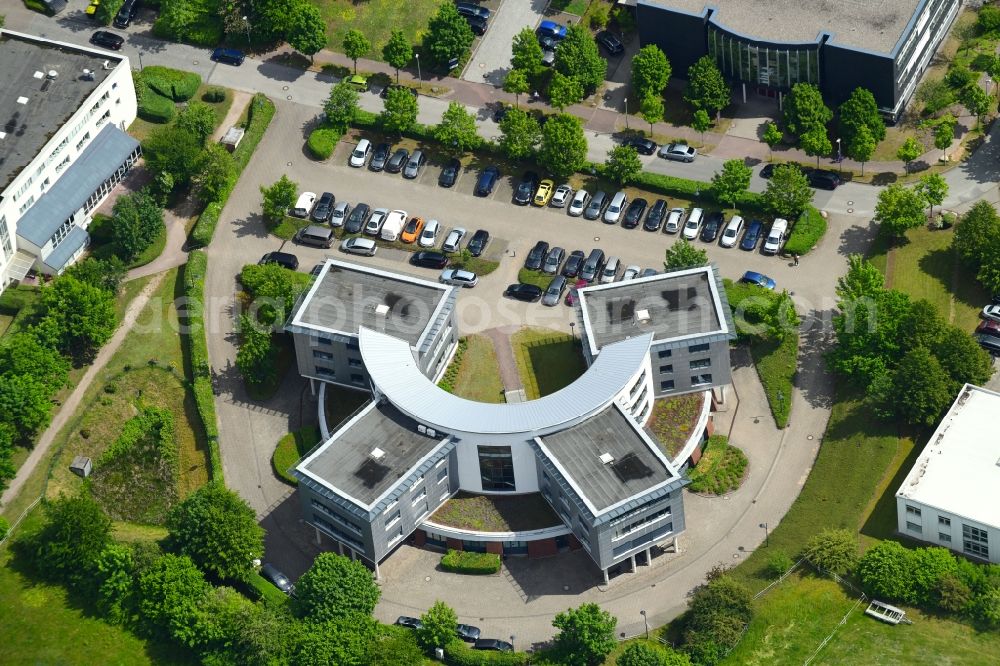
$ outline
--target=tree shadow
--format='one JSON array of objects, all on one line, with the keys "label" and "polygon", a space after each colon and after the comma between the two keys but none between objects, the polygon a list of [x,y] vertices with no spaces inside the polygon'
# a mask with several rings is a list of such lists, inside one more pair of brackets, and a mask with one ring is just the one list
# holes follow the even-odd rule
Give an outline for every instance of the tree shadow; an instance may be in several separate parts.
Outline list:
[{"label": "tree shadow", "polygon": [[886,186],[898,181],[898,175],[893,172],[881,172],[872,176],[872,186]]},{"label": "tree shadow", "polygon": [[901,463],[898,469],[877,500],[870,514],[860,529],[860,533],[875,539],[893,539],[903,541],[904,545],[911,547],[925,545],[898,532],[896,493],[903,483],[925,446],[924,438],[921,438]]},{"label": "tree shadow", "polygon": [[833,402],[833,383],[831,375],[826,368],[825,355],[834,345],[832,321],[837,312],[834,308],[811,310],[803,315],[800,330],[798,361],[793,381],[795,386],[800,390],[804,399],[813,407],[829,409]]},{"label": "tree shadow", "polygon": [[948,248],[939,248],[931,250],[919,258],[918,265],[923,273],[929,278],[936,280],[947,291],[951,291],[952,285],[952,278],[954,267],[954,255],[949,246]]},{"label": "tree shadow", "polygon": [[270,235],[266,227],[266,224],[262,214],[258,213],[253,213],[244,218],[232,220],[232,224],[236,231],[236,236],[239,238],[247,237],[266,238]]},{"label": "tree shadow", "polygon": [[841,232],[839,240],[838,253],[843,256],[854,254],[861,254],[867,256],[875,241],[878,237],[878,226],[872,219],[865,222],[859,222],[847,227]]},{"label": "tree shadow", "polygon": [[297,81],[307,74],[308,70],[304,67],[295,67],[296,57],[302,57],[295,54],[285,52],[272,55],[261,61],[257,68],[258,72],[262,75],[270,79],[277,81],[293,82]]}]

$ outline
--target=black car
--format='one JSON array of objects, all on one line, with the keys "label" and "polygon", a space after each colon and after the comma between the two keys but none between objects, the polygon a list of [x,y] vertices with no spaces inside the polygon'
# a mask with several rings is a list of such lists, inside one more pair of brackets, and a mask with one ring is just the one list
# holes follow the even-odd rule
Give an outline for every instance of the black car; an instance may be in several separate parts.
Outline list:
[{"label": "black car", "polygon": [[344,232],[348,234],[356,234],[361,232],[370,215],[371,209],[369,205],[365,203],[358,203],[352,210],[344,224]]},{"label": "black car", "polygon": [[288,578],[281,572],[271,564],[265,563],[261,568],[259,572],[261,576],[273,584],[273,585],[286,594],[294,594],[294,587]]},{"label": "black car", "polygon": [[625,228],[634,228],[638,226],[648,206],[648,202],[643,198],[635,198],[629,205],[626,210],[621,225]]},{"label": "black car", "polygon": [[237,49],[219,47],[215,49],[210,57],[213,61],[234,66],[239,66],[245,61],[245,54],[241,51]]},{"label": "black car", "polygon": [[651,140],[643,137],[632,137],[623,142],[623,145],[633,147],[638,153],[646,155],[652,155],[656,152],[657,144]]},{"label": "black car", "polygon": [[514,646],[509,642],[497,639],[477,639],[473,645],[473,649],[507,652],[513,652]]},{"label": "black car", "polygon": [[125,2],[120,8],[113,20],[114,27],[121,29],[128,28],[138,11],[139,5],[138,0],[125,0]]},{"label": "black car", "polygon": [[468,642],[473,642],[479,639],[482,631],[477,627],[460,623],[456,625],[456,633],[461,640]]},{"label": "black car", "polygon": [[461,162],[456,158],[452,158],[443,169],[439,177],[438,182],[439,186],[449,188],[455,184],[461,169]]},{"label": "black car", "polygon": [[334,195],[329,192],[323,192],[314,207],[311,216],[312,220],[316,222],[323,223],[329,221],[330,216],[334,205],[336,201]]},{"label": "black car", "polygon": [[643,226],[644,230],[655,232],[659,230],[666,216],[667,210],[667,202],[662,199],[657,199],[650,209]]},{"label": "black car", "polygon": [[389,173],[399,173],[407,163],[409,158],[409,151],[404,148],[398,148],[385,163],[384,170]]},{"label": "black car", "polygon": [[540,269],[549,250],[549,243],[542,241],[538,241],[528,254],[525,261],[525,268],[531,270],[540,270]]},{"label": "black car", "polygon": [[369,169],[373,171],[382,171],[384,168],[389,157],[391,146],[387,143],[379,143],[374,148],[371,159],[369,163]]},{"label": "black car", "polygon": [[610,55],[616,55],[620,54],[624,51],[624,47],[620,39],[609,31],[605,30],[600,32],[596,35],[596,39],[599,45],[605,48]]},{"label": "black car", "polygon": [[580,250],[575,250],[568,257],[561,273],[564,277],[572,278],[577,277],[585,259],[585,253]]},{"label": "black car", "polygon": [[495,186],[500,177],[500,173],[498,168],[491,165],[482,171],[478,177],[474,195],[482,197],[488,196],[492,193]]},{"label": "black car", "polygon": [[456,8],[459,14],[463,16],[477,16],[487,20],[491,17],[491,11],[487,8],[471,2],[456,2]]},{"label": "black car", "polygon": [[488,28],[488,21],[480,16],[464,16],[474,34],[480,36],[484,35]]},{"label": "black car", "polygon": [[539,178],[537,174],[531,170],[525,173],[515,189],[513,198],[513,202],[518,205],[526,205],[530,203],[539,185]]},{"label": "black car", "polygon": [[448,257],[440,252],[432,251],[421,251],[415,253],[411,256],[410,263],[415,266],[427,268],[442,269],[446,267],[449,261]]},{"label": "black car", "polygon": [[490,241],[490,236],[489,232],[483,229],[480,229],[475,232],[467,244],[467,248],[472,255],[472,256],[477,257],[481,256]]},{"label": "black car", "polygon": [[413,629],[422,629],[422,623],[420,619],[407,616],[399,616],[395,622],[395,625]]},{"label": "black car", "polygon": [[830,171],[813,169],[807,175],[811,187],[829,190],[835,190],[842,182],[840,176],[835,172]]},{"label": "black car", "polygon": [[752,220],[748,226],[743,238],[740,243],[740,249],[747,251],[754,251],[763,236],[764,224],[759,220]]},{"label": "black car", "polygon": [[411,87],[396,83],[391,83],[386,86],[380,91],[379,95],[382,99],[386,98],[390,90],[397,89],[404,89],[410,92],[414,97],[418,96],[417,90]]},{"label": "black car", "polygon": [[277,264],[289,270],[297,270],[299,263],[298,258],[293,254],[285,252],[276,251],[270,252],[262,256],[258,263],[259,265],[263,265],[271,263]]},{"label": "black car", "polygon": [[543,291],[540,287],[532,284],[522,283],[516,283],[508,286],[504,294],[516,300],[527,302],[536,302],[541,298]]},{"label": "black car", "polygon": [[700,236],[701,240],[705,242],[714,242],[717,238],[722,229],[724,222],[724,217],[722,213],[717,211],[708,213],[703,224]]},{"label": "black car", "polygon": [[120,50],[124,43],[124,38],[114,33],[107,31],[100,30],[93,33],[90,42],[95,45],[114,50]]}]

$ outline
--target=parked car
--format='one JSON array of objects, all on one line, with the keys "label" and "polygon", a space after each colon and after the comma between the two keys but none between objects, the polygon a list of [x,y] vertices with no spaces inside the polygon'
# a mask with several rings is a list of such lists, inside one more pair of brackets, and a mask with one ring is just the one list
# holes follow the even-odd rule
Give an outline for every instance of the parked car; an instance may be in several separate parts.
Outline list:
[{"label": "parked car", "polygon": [[473,649],[506,652],[513,652],[514,648],[512,644],[506,641],[495,639],[477,639],[473,645]]},{"label": "parked car", "polygon": [[991,304],[984,307],[980,314],[983,319],[1000,322],[1000,305]]},{"label": "parked car", "polygon": [[491,18],[491,11],[487,8],[471,2],[456,2],[456,8],[459,14],[465,16],[478,16],[484,19],[487,19]]},{"label": "parked car", "polygon": [[468,642],[473,642],[479,639],[481,632],[480,628],[470,625],[460,623],[456,625],[456,633],[461,640]]},{"label": "parked car", "polygon": [[653,155],[656,151],[657,147],[656,143],[649,139],[642,137],[633,136],[627,139],[623,142],[623,145],[632,147],[639,153],[645,155]]},{"label": "parked car", "polygon": [[591,220],[595,220],[602,216],[608,197],[604,191],[598,190],[590,200],[584,211],[583,216],[586,219]]},{"label": "parked car", "polygon": [[554,277],[546,288],[541,300],[542,304],[546,306],[556,306],[562,298],[567,286],[567,280],[564,276],[560,275]]},{"label": "parked car", "polygon": [[289,215],[299,218],[304,219],[308,217],[316,200],[316,196],[315,193],[309,192],[303,192],[298,198],[295,205],[291,211],[289,211]]},{"label": "parked car", "polygon": [[527,302],[534,302],[539,300],[542,295],[542,289],[534,284],[522,283],[516,283],[508,286],[505,291],[505,295],[516,300]]},{"label": "parked car", "polygon": [[605,256],[602,250],[595,248],[590,253],[582,265],[579,274],[579,278],[589,283],[595,280],[603,267],[605,260]]},{"label": "parked car", "polygon": [[551,20],[543,20],[541,22],[536,30],[536,35],[541,36],[548,36],[560,41],[565,38],[567,33],[566,27]]},{"label": "parked car", "polygon": [[553,67],[555,62],[555,53],[554,49],[548,48],[543,48],[542,55],[541,64],[546,67]]},{"label": "parked car", "polygon": [[654,276],[659,274],[658,270],[651,268],[644,268],[638,277],[643,278]]},{"label": "parked car", "polygon": [[559,272],[565,256],[565,250],[558,246],[552,248],[548,251],[542,264],[541,271],[544,273],[553,275]]},{"label": "parked car", "polygon": [[618,258],[612,255],[604,265],[598,280],[599,284],[606,284],[614,282],[617,280],[621,262]]},{"label": "parked car", "polygon": [[475,35],[480,36],[485,35],[488,28],[488,21],[480,16],[466,16],[464,17],[469,25],[471,30]]},{"label": "parked car", "polygon": [[627,281],[635,279],[639,277],[641,271],[641,267],[637,265],[628,265],[625,269],[621,277],[621,281]]},{"label": "parked car", "polygon": [[380,237],[384,240],[392,242],[398,239],[408,218],[408,213],[403,210],[392,210],[386,216],[381,226]]},{"label": "parked car", "polygon": [[992,320],[981,320],[975,329],[975,333],[1000,338],[1000,322]]},{"label": "parked car", "polygon": [[446,255],[440,252],[432,251],[419,251],[411,255],[410,263],[415,266],[436,269],[443,269],[447,266],[449,259]]},{"label": "parked car", "polygon": [[722,213],[714,210],[707,215],[701,231],[700,237],[703,242],[715,242],[722,228],[724,221],[724,217]]},{"label": "parked car", "polygon": [[351,205],[345,201],[336,203],[331,213],[329,223],[330,221],[331,226],[338,227],[343,226],[351,210]]},{"label": "parked car", "polygon": [[763,234],[764,225],[762,221],[754,219],[750,222],[740,244],[740,249],[747,251],[754,251],[756,248]]},{"label": "parked car", "polygon": [[683,208],[674,208],[670,210],[663,228],[664,233],[674,234],[679,232],[681,227],[685,212]]},{"label": "parked car", "polygon": [[609,31],[604,30],[597,33],[596,38],[597,43],[601,46],[611,55],[616,55],[620,54],[625,50],[621,40],[615,35]]},{"label": "parked car", "polygon": [[135,17],[139,8],[139,4],[138,0],[125,0],[113,20],[114,27],[121,29],[127,28]]},{"label": "parked car", "polygon": [[397,148],[385,163],[384,170],[389,173],[399,173],[406,165],[409,159],[409,151],[404,148]]},{"label": "parked car", "polygon": [[417,244],[421,247],[433,247],[437,243],[440,224],[437,220],[432,219],[425,224],[422,230]]},{"label": "parked car", "polygon": [[476,273],[462,269],[445,269],[439,278],[441,282],[450,285],[470,288],[475,287],[478,282],[478,277]]},{"label": "parked car", "polygon": [[685,144],[677,143],[671,143],[660,148],[658,153],[659,157],[669,160],[688,162],[693,162],[697,155],[697,150],[694,148]]},{"label": "parked car", "polygon": [[743,230],[744,226],[744,221],[742,217],[738,215],[734,215],[727,224],[720,240],[720,246],[727,248],[731,248],[736,245]]},{"label": "parked car", "polygon": [[776,285],[775,281],[771,278],[756,271],[746,271],[739,281],[742,283],[756,285],[770,290],[774,290]]},{"label": "parked car", "polygon": [[294,588],[288,577],[270,563],[264,563],[259,572],[264,579],[269,581],[277,588],[286,594],[293,594]]},{"label": "parked car", "polygon": [[773,255],[779,252],[784,241],[788,227],[788,221],[782,218],[777,218],[774,221],[764,241],[762,249],[762,253]]},{"label": "parked car", "polygon": [[373,236],[378,236],[389,212],[388,209],[382,208],[378,208],[373,211],[366,224],[363,231],[366,234]]},{"label": "parked car", "polygon": [[293,241],[299,244],[329,249],[335,241],[334,230],[325,225],[310,225],[299,230],[294,237]]},{"label": "parked car", "polygon": [[649,212],[643,225],[644,230],[654,232],[659,230],[667,213],[667,202],[662,199],[657,199],[650,208]]},{"label": "parked car", "polygon": [[571,252],[566,261],[561,272],[561,275],[571,278],[575,278],[579,273],[585,260],[585,253],[581,250],[575,250]]},{"label": "parked car", "polygon": [[443,244],[442,248],[444,252],[458,252],[460,249],[461,243],[466,235],[466,228],[458,227],[453,229],[447,236]]},{"label": "parked car", "polygon": [[480,174],[477,180],[475,191],[475,196],[485,197],[491,195],[500,177],[499,169],[492,165],[485,168]]},{"label": "parked car", "polygon": [[620,219],[625,208],[628,202],[627,196],[624,191],[618,191],[612,198],[603,216],[603,222],[610,224],[617,224]]},{"label": "parked car", "polygon": [[569,306],[575,305],[579,298],[579,290],[590,285],[586,280],[578,279],[569,290],[569,292],[565,299],[565,304]]},{"label": "parked car", "polygon": [[239,66],[245,61],[245,53],[237,49],[220,47],[213,50],[210,60],[217,62],[234,66]]},{"label": "parked car", "polygon": [[490,235],[488,231],[483,229],[478,229],[472,236],[467,244],[467,248],[472,255],[472,256],[477,257],[481,256],[487,247],[490,240]]},{"label": "parked car", "polygon": [[555,188],[548,206],[555,208],[564,208],[572,196],[573,194],[573,190],[568,184],[562,184]]},{"label": "parked car", "polygon": [[346,253],[367,256],[374,256],[376,252],[377,248],[376,242],[372,238],[358,237],[351,237],[342,241],[340,249]]},{"label": "parked car", "polygon": [[404,227],[399,240],[404,243],[414,243],[421,234],[425,222],[422,217],[412,216]]},{"label": "parked car", "polygon": [[379,143],[374,148],[368,168],[373,171],[382,171],[390,155],[391,147],[388,143]]},{"label": "parked car", "polygon": [[567,209],[568,215],[575,217],[582,215],[590,199],[589,193],[583,189],[577,190],[569,204],[568,211]]},{"label": "parked car", "polygon": [[648,206],[648,202],[643,198],[635,198],[629,205],[625,212],[622,222],[622,227],[627,228],[634,228],[639,225]]},{"label": "parked car", "polygon": [[332,210],[336,200],[334,195],[329,192],[323,192],[320,196],[313,209],[312,208],[311,219],[316,222],[321,223],[327,222],[332,214]]},{"label": "parked car", "polygon": [[552,197],[554,188],[554,182],[549,179],[543,179],[539,184],[532,202],[534,206],[542,207],[547,206]]},{"label": "parked car", "polygon": [[982,348],[994,357],[1000,356],[1000,338],[986,335],[976,335],[975,338],[980,347]]},{"label": "parked car", "polygon": [[372,144],[368,139],[362,138],[353,151],[349,159],[349,166],[357,168],[364,167],[366,162],[372,151]]},{"label": "parked car", "polygon": [[842,182],[840,175],[836,172],[825,170],[811,169],[807,175],[810,186],[814,188],[833,190],[837,188]]},{"label": "parked car", "polygon": [[418,177],[421,169],[426,160],[425,156],[422,150],[415,150],[410,156],[403,170],[403,177],[409,179],[414,179]]},{"label": "parked car", "polygon": [[259,260],[258,264],[263,265],[271,263],[277,264],[289,270],[297,270],[299,263],[298,258],[293,254],[285,252],[276,251],[267,253]]},{"label": "parked car", "polygon": [[367,92],[369,88],[368,80],[366,76],[357,74],[345,77],[344,81],[351,87],[355,89],[359,92]]},{"label": "parked car", "polygon": [[90,42],[94,45],[114,50],[120,50],[124,43],[124,38],[112,32],[103,30],[98,30],[91,35]]},{"label": "parked car", "polygon": [[549,249],[549,243],[542,241],[538,241],[528,254],[525,261],[525,268],[531,270],[538,270],[540,269]]},{"label": "parked car", "polygon": [[344,232],[348,234],[354,234],[361,233],[371,211],[370,205],[363,203],[358,203],[351,211],[344,224]]},{"label": "parked car", "polygon": [[451,188],[455,183],[461,170],[461,162],[456,158],[451,158],[442,170],[438,180],[439,187]]},{"label": "parked car", "polygon": [[539,184],[539,177],[534,171],[526,171],[514,191],[513,202],[518,205],[526,205],[531,202],[533,196]]},{"label": "parked car", "polygon": [[703,210],[700,208],[693,208],[688,216],[683,228],[682,237],[687,240],[694,240],[698,235],[703,218]]},{"label": "parked car", "polygon": [[420,619],[407,616],[399,616],[395,622],[395,625],[417,630],[422,628],[422,623]]}]

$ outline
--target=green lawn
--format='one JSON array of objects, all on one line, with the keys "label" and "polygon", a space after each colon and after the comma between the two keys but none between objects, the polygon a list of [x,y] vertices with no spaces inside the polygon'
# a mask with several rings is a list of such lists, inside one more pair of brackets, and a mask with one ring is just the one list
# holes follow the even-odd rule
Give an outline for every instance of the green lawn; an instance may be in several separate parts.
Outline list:
[{"label": "green lawn", "polygon": [[17,285],[8,287],[0,298],[0,337],[8,334],[12,335],[20,331],[24,328],[36,302],[39,300],[40,292],[38,287]]},{"label": "green lawn", "polygon": [[555,392],[566,386],[582,375],[586,368],[579,346],[579,342],[569,335],[547,329],[529,328],[520,331],[511,337],[511,344],[527,399],[536,399]]},{"label": "green lawn", "polygon": [[560,525],[561,520],[540,493],[504,496],[495,495],[491,496],[470,494],[461,492],[440,507],[431,517],[431,521],[457,528],[492,532],[525,531],[540,529]]},{"label": "green lawn", "polygon": [[784,428],[788,423],[791,405],[792,384],[796,372],[799,337],[795,334],[790,334],[782,341],[777,341],[772,338],[756,339],[748,346],[766,395],[777,428]]},{"label": "green lawn", "polygon": [[591,0],[553,0],[550,4],[550,9],[582,17],[588,8]]},{"label": "green lawn", "polygon": [[729,444],[725,436],[715,435],[710,438],[698,463],[689,473],[691,479],[690,490],[694,492],[722,495],[737,489],[742,483],[748,462],[745,454],[738,448]]},{"label": "green lawn", "polygon": [[278,225],[269,225],[269,229],[270,233],[283,240],[292,240],[298,231],[310,224],[310,220],[297,218],[286,215]]},{"label": "green lawn", "polygon": [[504,390],[495,353],[491,340],[483,336],[473,335],[462,339],[451,363],[439,385],[460,397],[479,402],[492,403],[504,402],[503,392]]},{"label": "green lawn", "polygon": [[308,426],[287,434],[280,439],[272,456],[272,467],[277,477],[283,481],[293,486],[297,485],[297,479],[288,473],[289,469],[320,440],[320,432],[316,426]]},{"label": "green lawn", "polygon": [[657,441],[668,457],[672,458],[677,455],[688,441],[697,422],[703,407],[705,397],[703,393],[695,392],[668,398],[662,398],[655,400],[653,409],[648,426],[655,436]]},{"label": "green lawn", "polygon": [[521,268],[518,274],[518,281],[522,283],[533,284],[543,289],[546,289],[555,276],[551,275],[545,274],[540,271]]},{"label": "green lawn", "polygon": [[319,9],[327,25],[328,49],[343,53],[342,43],[346,33],[353,28],[362,32],[372,44],[372,49],[366,58],[382,60],[381,49],[388,41],[392,30],[401,30],[412,45],[419,45],[426,31],[429,20],[437,11],[443,0],[416,0],[409,2],[400,2],[396,0],[371,0],[359,3],[348,0],[311,0]]},{"label": "green lawn", "polygon": [[[193,99],[204,102],[214,109],[216,113],[216,128],[224,120],[233,102],[233,91],[227,88],[202,83]],[[141,142],[156,130],[167,125],[147,121],[141,118],[137,117],[128,128],[128,133]],[[222,88],[225,92],[225,99],[221,102],[208,102],[203,96],[209,88],[217,88]],[[178,113],[181,108],[179,103],[177,107]]]}]

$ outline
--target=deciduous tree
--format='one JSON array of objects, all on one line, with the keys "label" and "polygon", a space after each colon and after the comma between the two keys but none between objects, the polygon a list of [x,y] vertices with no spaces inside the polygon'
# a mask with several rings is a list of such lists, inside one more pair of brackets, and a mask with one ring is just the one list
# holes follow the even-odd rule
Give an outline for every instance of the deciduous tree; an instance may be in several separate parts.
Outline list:
[{"label": "deciduous tree", "polygon": [[616,662],[617,666],[690,666],[691,662],[687,655],[651,641],[649,642],[630,642],[618,657]]},{"label": "deciduous tree", "polygon": [[956,395],[965,383],[981,385],[987,382],[992,375],[992,357],[978,345],[975,339],[965,331],[953,325],[945,326],[937,343],[932,350],[942,367],[952,380],[948,395]]},{"label": "deciduous tree", "polygon": [[992,252],[1000,237],[1000,216],[992,205],[983,199],[973,205],[960,220],[955,229],[953,240],[953,248],[962,258],[976,267]]},{"label": "deciduous tree", "polygon": [[607,62],[599,53],[597,45],[590,32],[580,22],[568,27],[566,38],[560,44],[555,54],[554,68],[565,76],[577,79],[585,95],[593,92],[604,80],[607,68]]},{"label": "deciduous tree", "polygon": [[870,131],[866,125],[860,125],[850,141],[846,145],[846,153],[848,157],[861,163],[863,176],[865,163],[870,160],[874,153],[877,144]]},{"label": "deciduous tree", "polygon": [[[418,111],[418,105],[415,96],[408,90],[400,88],[395,88],[388,91],[384,102],[384,109],[380,115],[380,120],[384,130],[393,134],[401,135],[412,127],[416,122]],[[441,6],[449,6],[448,2]]]},{"label": "deciduous tree", "polygon": [[131,261],[151,245],[165,230],[163,211],[147,190],[143,189],[136,192],[119,196],[112,209],[112,241],[118,254],[126,261]]},{"label": "deciduous tree", "polygon": [[516,108],[509,110],[499,124],[501,135],[499,142],[501,150],[510,158],[516,160],[524,159],[531,155],[541,140],[541,129],[538,122],[533,115]]},{"label": "deciduous tree", "polygon": [[439,141],[446,152],[456,155],[467,152],[479,146],[483,142],[477,131],[475,115],[469,112],[461,102],[452,101],[443,115],[441,122],[434,128],[434,138]]},{"label": "deciduous tree", "polygon": [[819,160],[820,156],[826,156],[830,154],[832,149],[831,143],[828,138],[825,126],[815,126],[804,134],[800,136],[800,145],[807,155],[814,156],[817,158],[817,169],[819,166]]},{"label": "deciduous tree", "polygon": [[139,597],[139,611],[148,632],[154,635],[165,636],[186,644],[198,634],[197,630],[200,606],[211,589],[201,572],[189,557],[172,554],[165,554],[140,576],[138,583]]},{"label": "deciduous tree", "polygon": [[[29,332],[22,332],[4,336],[0,349],[0,372],[11,375],[27,375],[41,384],[48,395],[52,395],[65,386],[70,366],[69,361],[54,349],[43,344],[36,336]],[[1,412],[0,421],[5,420],[5,415],[10,412]]]},{"label": "deciduous tree", "polygon": [[62,495],[46,504],[46,522],[40,532],[31,539],[39,566],[75,587],[85,587],[102,553],[111,541],[111,522],[96,502],[86,492],[73,496]]},{"label": "deciduous tree", "polygon": [[247,384],[254,386],[263,386],[273,381],[276,371],[276,351],[272,343],[272,334],[270,327],[266,327],[256,322],[247,314],[243,314],[240,318],[238,327],[239,335],[239,346],[236,356],[236,365]]},{"label": "deciduous tree", "polygon": [[825,128],[833,116],[832,112],[825,104],[818,87],[812,84],[803,82],[794,85],[784,101],[784,118],[786,126],[790,132],[801,139],[805,134],[816,128]]},{"label": "deciduous tree", "polygon": [[417,640],[428,652],[438,647],[443,648],[456,638],[457,616],[454,610],[442,601],[437,601],[420,618],[422,626],[417,632]]},{"label": "deciduous tree", "polygon": [[635,148],[627,145],[616,145],[608,152],[608,156],[605,162],[605,176],[620,185],[624,185],[635,179],[642,170],[642,163]]},{"label": "deciduous tree", "polygon": [[721,170],[713,175],[711,188],[714,195],[718,201],[731,203],[732,207],[736,208],[736,200],[747,191],[752,175],[752,171],[742,159],[731,159],[724,162]]},{"label": "deciduous tree", "polygon": [[359,92],[344,80],[342,80],[331,87],[330,93],[324,105],[324,113],[328,123],[336,130],[342,133],[346,131],[355,118],[358,110]]},{"label": "deciduous tree", "polygon": [[191,100],[187,105],[178,115],[176,122],[177,126],[189,132],[199,139],[203,144],[214,131],[217,121],[215,110],[209,104],[196,100]]},{"label": "deciduous tree", "polygon": [[777,215],[789,219],[795,219],[812,200],[815,193],[809,185],[808,180],[804,173],[795,165],[780,165],[776,166],[763,194],[763,200],[768,209]]},{"label": "deciduous tree", "polygon": [[225,195],[231,190],[238,176],[236,164],[231,153],[219,144],[213,144],[206,147],[199,158],[197,169],[192,180],[199,198],[205,203],[222,200]]},{"label": "deciduous tree", "polygon": [[993,100],[977,83],[973,83],[964,87],[959,93],[959,101],[969,112],[977,117],[977,126],[982,123],[982,118],[989,110]]},{"label": "deciduous tree", "polygon": [[632,59],[631,68],[632,87],[640,99],[644,99],[648,97],[660,97],[666,87],[672,72],[671,65],[662,50],[654,44],[648,44],[640,49]]},{"label": "deciduous tree", "polygon": [[371,42],[359,30],[353,29],[349,29],[345,35],[342,42],[345,55],[352,59],[354,67],[354,73],[357,74],[357,60],[365,56],[372,48]]},{"label": "deciduous tree", "polygon": [[525,27],[513,38],[511,64],[512,70],[519,70],[529,73],[537,72],[542,65],[543,52],[536,35],[530,27]]},{"label": "deciduous tree", "polygon": [[848,272],[838,280],[836,292],[841,299],[850,300],[865,297],[873,297],[885,290],[885,280],[881,271],[860,254],[852,254],[848,256]]},{"label": "deciduous tree", "polygon": [[512,69],[505,78],[503,84],[503,90],[511,94],[515,94],[515,105],[519,106],[519,95],[527,93],[530,87],[526,73],[522,70]]},{"label": "deciduous tree", "polygon": [[97,7],[94,14],[95,20],[105,26],[110,25],[115,16],[123,5],[125,0],[107,0],[107,2],[101,2]]},{"label": "deciduous tree", "polygon": [[53,404],[51,398],[52,393],[44,382],[30,374],[7,372],[0,374],[0,422],[9,424],[25,444],[33,439],[34,435],[50,422]]},{"label": "deciduous tree", "polygon": [[333,553],[322,553],[317,556],[309,570],[300,578],[296,585],[298,607],[302,615],[314,621],[327,621],[356,614],[370,616],[378,602],[380,590],[373,580],[372,574],[363,564]]},{"label": "deciduous tree", "polygon": [[894,540],[885,540],[877,543],[867,550],[858,565],[858,574],[865,588],[877,598],[892,600],[908,600],[912,594],[912,585],[910,574],[912,556],[910,551]]},{"label": "deciduous tree", "polygon": [[454,3],[446,2],[441,4],[437,13],[430,19],[427,32],[424,37],[423,44],[433,61],[439,65],[446,65],[449,60],[454,58],[461,59],[469,50],[474,40],[474,35],[468,23],[458,12]]},{"label": "deciduous tree", "polygon": [[587,143],[580,120],[574,116],[566,114],[556,114],[549,117],[543,128],[538,157],[539,164],[557,178],[566,178],[581,168],[586,161],[587,151]]},{"label": "deciduous tree", "polygon": [[884,139],[886,134],[885,125],[873,95],[869,90],[859,87],[854,89],[849,98],[842,103],[838,109],[840,136],[846,145],[851,145],[861,127],[867,128],[876,145]]},{"label": "deciduous tree", "polygon": [[389,39],[383,48],[382,53],[383,57],[387,63],[394,67],[396,74],[396,82],[399,83],[399,72],[400,68],[405,67],[413,58],[413,49],[411,44],[402,31],[398,30],[393,30]]},{"label": "deciduous tree", "polygon": [[934,143],[935,147],[942,151],[942,159],[947,159],[946,151],[950,147],[954,137],[955,119],[949,116],[949,118],[941,120],[935,128],[934,133]]},{"label": "deciduous tree", "polygon": [[708,261],[707,252],[703,249],[698,248],[684,238],[680,238],[671,246],[665,250],[664,272],[668,272],[707,265]]},{"label": "deciduous tree", "polygon": [[731,102],[731,91],[712,57],[707,55],[702,57],[688,68],[688,81],[684,98],[695,110],[703,110],[716,116]]},{"label": "deciduous tree", "polygon": [[952,399],[950,379],[935,356],[924,347],[916,347],[907,352],[901,359],[892,376],[891,387],[889,391],[883,393],[880,386],[873,387],[872,393],[881,400],[883,410],[902,418],[908,423],[915,425],[930,426],[934,425],[951,403]]},{"label": "deciduous tree", "polygon": [[915,160],[923,153],[923,147],[917,139],[913,137],[908,137],[897,151],[897,158],[905,163],[906,172],[909,174],[911,163]]},{"label": "deciduous tree", "polygon": [[839,575],[844,575],[855,566],[858,556],[858,544],[855,535],[846,529],[824,529],[809,540],[804,551],[804,555],[812,564]]},{"label": "deciduous tree", "polygon": [[184,188],[188,185],[193,174],[202,148],[202,142],[197,136],[180,127],[169,126],[155,130],[142,144],[144,158],[146,165],[155,177],[164,172],[170,175],[175,186]]},{"label": "deciduous tree", "polygon": [[773,157],[773,151],[774,147],[780,144],[783,139],[783,133],[779,128],[775,122],[767,122],[762,135],[763,142],[769,146],[769,162]]},{"label": "deciduous tree", "polygon": [[917,192],[919,193],[930,207],[930,217],[933,217],[934,206],[942,204],[948,192],[948,186],[947,182],[940,174],[934,173],[930,173],[922,176],[916,187]]},{"label": "deciduous tree", "polygon": [[583,98],[583,89],[578,79],[570,76],[565,76],[561,73],[557,71],[553,73],[548,90],[548,94],[551,105],[561,111],[567,107],[580,102]]},{"label": "deciduous tree", "polygon": [[692,120],[692,128],[700,133],[701,135],[702,142],[704,142],[704,133],[710,129],[712,125],[711,119],[708,113],[705,109],[699,109],[694,112]]},{"label": "deciduous tree", "polygon": [[874,220],[880,224],[880,232],[891,238],[901,238],[908,229],[918,227],[926,221],[926,215],[923,210],[924,200],[914,189],[906,187],[898,183],[893,183],[879,192],[875,210]]},{"label": "deciduous tree", "polygon": [[654,132],[654,124],[663,120],[665,111],[662,97],[658,94],[644,97],[641,101],[640,108],[640,115],[650,124],[650,135],[652,136]]},{"label": "deciduous tree", "polygon": [[117,324],[114,294],[81,281],[71,276],[63,275],[43,290],[40,302],[42,315],[34,331],[44,343],[52,346],[73,359],[76,365],[80,365],[93,358],[97,351],[112,336]]},{"label": "deciduous tree", "polygon": [[577,608],[558,613],[552,623],[559,631],[553,640],[555,650],[561,657],[561,662],[570,666],[592,666],[601,662],[616,646],[615,631],[617,622],[614,616],[593,603],[586,603]]},{"label": "deciduous tree", "polygon": [[263,197],[262,206],[264,219],[273,224],[279,223],[285,216],[290,208],[295,204],[298,185],[284,174],[279,180],[267,187],[261,186],[260,191]]},{"label": "deciduous tree", "polygon": [[315,6],[307,2],[297,3],[294,14],[290,17],[286,39],[294,49],[310,58],[310,62],[314,62],[314,55],[326,45],[327,40],[325,23],[319,9]]}]

